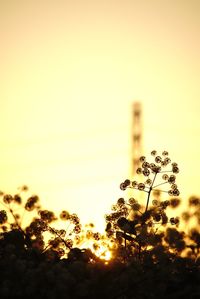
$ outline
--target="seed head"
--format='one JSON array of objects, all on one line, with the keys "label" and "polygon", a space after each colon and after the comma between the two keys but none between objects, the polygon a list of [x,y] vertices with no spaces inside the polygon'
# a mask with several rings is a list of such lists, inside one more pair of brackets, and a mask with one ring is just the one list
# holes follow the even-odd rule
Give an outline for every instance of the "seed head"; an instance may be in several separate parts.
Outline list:
[{"label": "seed head", "polygon": [[139,184],[138,183],[137,181],[132,181],[131,185],[133,186],[131,187],[135,187]]},{"label": "seed head", "polygon": [[169,153],[167,151],[163,151],[162,154],[164,156],[168,156]]},{"label": "seed head", "polygon": [[160,163],[162,160],[163,159],[159,156],[157,156],[156,155],[155,160],[156,163]]},{"label": "seed head", "polygon": [[139,183],[138,186],[139,191],[140,190],[144,190],[145,188],[145,184],[143,183]]},{"label": "seed head", "polygon": [[155,156],[157,152],[155,151],[157,150],[153,150],[151,153],[152,156]]},{"label": "seed head", "polygon": [[140,162],[142,162],[146,161],[146,157],[145,156],[141,156],[139,159]]}]

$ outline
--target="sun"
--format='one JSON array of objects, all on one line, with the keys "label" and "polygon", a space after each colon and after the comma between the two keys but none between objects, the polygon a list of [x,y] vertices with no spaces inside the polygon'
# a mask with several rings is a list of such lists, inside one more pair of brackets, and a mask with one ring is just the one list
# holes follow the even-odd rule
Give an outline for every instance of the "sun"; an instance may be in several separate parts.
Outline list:
[{"label": "sun", "polygon": [[95,253],[99,258],[107,262],[111,260],[112,258],[112,254],[110,250],[104,246],[102,245]]}]

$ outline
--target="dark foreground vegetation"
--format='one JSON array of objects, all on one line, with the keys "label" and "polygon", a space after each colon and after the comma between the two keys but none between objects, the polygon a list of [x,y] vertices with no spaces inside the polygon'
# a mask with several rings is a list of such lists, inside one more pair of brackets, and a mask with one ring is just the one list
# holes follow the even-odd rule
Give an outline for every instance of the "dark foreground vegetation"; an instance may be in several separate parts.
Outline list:
[{"label": "dark foreground vegetation", "polygon": [[[172,163],[166,151],[160,156],[153,150],[152,155],[153,162],[147,162],[145,157],[140,158],[141,166],[137,170],[137,181],[125,180],[120,186],[121,190],[130,189],[137,196],[126,199],[120,198],[112,207],[112,211],[105,216],[106,224],[105,235],[95,232],[92,223],[83,229],[77,215],[63,210],[57,218],[52,211],[41,209],[38,196],[28,194],[28,188],[24,186],[14,195],[1,193],[0,228],[0,298],[61,298],[69,299],[88,298],[131,299],[156,298],[179,299],[187,298],[196,299],[200,297],[200,197],[191,196],[184,206],[184,211],[180,210],[181,201],[176,179],[179,169],[177,163]],[[106,260],[107,250],[112,254],[111,260]],[[146,195],[145,200],[141,205],[140,194]],[[26,213],[30,212],[31,220],[27,222]],[[58,228],[62,220],[64,229]],[[84,244],[92,244],[89,250]],[[99,254],[99,249],[103,247],[104,251]]]}]

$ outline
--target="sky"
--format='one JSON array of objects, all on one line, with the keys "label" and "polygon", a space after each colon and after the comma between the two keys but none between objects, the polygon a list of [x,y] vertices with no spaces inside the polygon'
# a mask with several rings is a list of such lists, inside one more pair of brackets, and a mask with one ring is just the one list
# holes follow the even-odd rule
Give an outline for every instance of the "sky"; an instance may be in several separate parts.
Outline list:
[{"label": "sky", "polygon": [[183,201],[191,194],[199,195],[200,143],[200,87],[200,0],[194,0],[62,0],[0,0],[0,102],[1,106],[0,139],[0,190],[9,193],[16,193],[18,187],[25,184],[29,186],[31,192],[40,196],[42,207],[59,212],[64,209],[77,213],[83,222],[93,222],[101,229],[104,225],[104,215],[120,196],[128,196],[118,188],[120,183],[130,176],[131,162],[132,106],[134,101],[140,101],[142,106],[143,154],[148,154],[152,149],[169,151],[171,159],[179,164],[181,170],[178,181]]}]

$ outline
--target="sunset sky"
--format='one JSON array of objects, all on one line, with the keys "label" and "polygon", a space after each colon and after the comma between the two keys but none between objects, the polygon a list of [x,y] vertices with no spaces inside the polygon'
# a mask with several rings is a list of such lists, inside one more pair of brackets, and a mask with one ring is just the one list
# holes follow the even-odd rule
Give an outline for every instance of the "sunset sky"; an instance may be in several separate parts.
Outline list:
[{"label": "sunset sky", "polygon": [[32,193],[38,194],[44,207],[56,211],[66,209],[72,212],[77,212],[83,222],[94,221],[99,227],[103,227],[104,215],[115,201],[124,194],[119,188],[119,184],[130,175],[132,105],[133,101],[141,101],[143,111],[143,153],[147,154],[153,149],[169,151],[172,160],[179,163],[181,171],[179,178],[180,189],[183,200],[192,194],[200,195],[199,179],[200,161],[200,0],[25,0],[0,0],[0,91],[1,111],[0,140],[0,189],[5,192],[17,192],[17,187],[27,183]]}]

